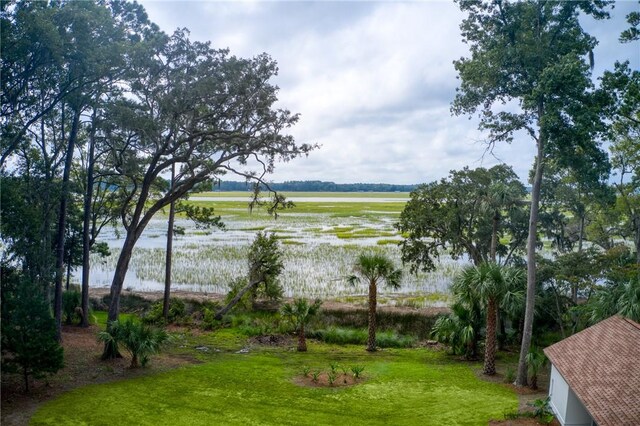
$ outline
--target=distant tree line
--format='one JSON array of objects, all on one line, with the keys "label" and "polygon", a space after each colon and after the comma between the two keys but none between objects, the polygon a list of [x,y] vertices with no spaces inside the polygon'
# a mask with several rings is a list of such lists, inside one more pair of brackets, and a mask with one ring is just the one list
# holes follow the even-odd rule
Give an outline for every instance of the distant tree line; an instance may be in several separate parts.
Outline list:
[{"label": "distant tree line", "polygon": [[[389,184],[383,183],[356,183],[340,184],[328,181],[287,181],[280,183],[270,183],[269,186],[272,190],[285,192],[289,191],[312,192],[412,192],[418,185],[413,184],[411,185]],[[234,181],[223,181],[215,182],[211,181],[209,188],[205,186],[197,188],[202,190],[223,191],[253,191],[253,183]],[[264,183],[261,187],[262,190],[268,190]]]}]

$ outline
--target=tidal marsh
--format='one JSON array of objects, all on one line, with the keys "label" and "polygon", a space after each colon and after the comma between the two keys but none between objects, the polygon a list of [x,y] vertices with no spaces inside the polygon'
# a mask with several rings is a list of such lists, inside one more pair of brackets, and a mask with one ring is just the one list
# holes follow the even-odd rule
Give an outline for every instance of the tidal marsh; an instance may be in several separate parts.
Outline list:
[{"label": "tidal marsh", "polygon": [[[380,195],[380,201],[357,201],[357,194],[349,197],[334,197],[338,202],[297,203],[294,208],[283,211],[276,219],[261,210],[247,211],[247,201],[219,201],[212,195],[210,201],[193,201],[197,204],[214,208],[226,225],[226,230],[200,230],[184,218],[178,218],[176,225],[185,228],[185,235],[174,236],[174,250],[172,284],[174,289],[226,294],[233,279],[247,274],[247,251],[250,243],[258,231],[275,233],[283,245],[285,269],[281,279],[287,297],[319,297],[323,299],[365,294],[367,289],[350,287],[346,282],[355,258],[364,250],[376,251],[391,257],[400,266],[400,251],[397,244],[402,238],[393,226],[406,202],[402,199],[391,202]],[[134,251],[124,288],[145,291],[163,290],[167,217],[159,216],[149,224]],[[410,274],[407,268],[401,288],[395,296],[389,298],[399,304],[398,298],[407,297],[411,306],[438,306],[446,304],[446,299],[422,297],[430,293],[446,294],[451,277],[461,268],[461,263],[443,255],[435,272]],[[93,257],[92,286],[103,287],[110,284],[122,241],[115,229],[109,229],[102,237],[111,247],[112,255],[104,259]]]}]

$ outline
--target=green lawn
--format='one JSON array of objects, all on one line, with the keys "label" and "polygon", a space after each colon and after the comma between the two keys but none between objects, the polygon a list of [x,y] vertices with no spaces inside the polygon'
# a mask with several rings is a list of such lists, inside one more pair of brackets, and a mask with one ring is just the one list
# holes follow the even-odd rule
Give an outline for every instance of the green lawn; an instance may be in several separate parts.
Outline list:
[{"label": "green lawn", "polygon": [[[214,424],[263,425],[303,424],[330,425],[414,424],[419,425],[486,425],[490,418],[502,418],[503,413],[517,409],[517,399],[514,393],[504,386],[479,380],[472,371],[481,367],[452,360],[442,353],[423,349],[389,349],[373,354],[366,353],[361,346],[339,346],[316,343],[310,344],[308,353],[303,354],[280,348],[253,348],[249,354],[234,353],[243,344],[244,338],[230,329],[196,338],[185,336],[176,340],[172,351],[193,353],[193,344],[198,343],[222,350],[197,354],[203,363],[155,375],[77,389],[43,405],[31,420],[34,425],[84,424],[99,425],[137,424],[142,425],[210,425]],[[328,371],[331,361],[349,366],[365,365],[364,382],[351,387],[333,388],[303,388],[293,382],[294,377],[301,374],[303,366]]]}]

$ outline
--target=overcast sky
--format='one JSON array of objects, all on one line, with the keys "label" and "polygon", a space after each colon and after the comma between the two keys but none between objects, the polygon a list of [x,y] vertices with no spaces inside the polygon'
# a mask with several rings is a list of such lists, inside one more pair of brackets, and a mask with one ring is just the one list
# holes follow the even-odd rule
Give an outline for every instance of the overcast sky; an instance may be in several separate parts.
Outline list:
[{"label": "overcast sky", "polygon": [[[179,27],[189,28],[193,39],[211,41],[214,47],[228,47],[235,56],[250,57],[266,51],[278,62],[280,71],[275,81],[280,88],[280,106],[301,114],[300,122],[290,131],[298,142],[321,144],[308,157],[277,165],[271,181],[300,180],[326,180],[341,183],[359,182],[412,184],[432,181],[445,176],[450,170],[465,167],[491,166],[499,162],[511,164],[522,180],[526,179],[534,156],[533,142],[523,134],[511,145],[499,145],[494,151],[496,158],[484,154],[483,134],[477,130],[477,120],[452,116],[449,109],[458,84],[452,61],[466,55],[468,49],[461,41],[459,25],[464,16],[452,1],[376,2],[299,2],[255,1],[215,2],[211,1],[141,0],[152,20],[168,33]],[[637,1],[617,2],[610,21],[585,20],[583,26],[601,42],[595,52],[596,67],[593,75],[599,75],[617,60],[631,60],[633,67],[640,68],[640,43],[622,45],[616,40],[625,26],[625,14],[640,8]]]}]

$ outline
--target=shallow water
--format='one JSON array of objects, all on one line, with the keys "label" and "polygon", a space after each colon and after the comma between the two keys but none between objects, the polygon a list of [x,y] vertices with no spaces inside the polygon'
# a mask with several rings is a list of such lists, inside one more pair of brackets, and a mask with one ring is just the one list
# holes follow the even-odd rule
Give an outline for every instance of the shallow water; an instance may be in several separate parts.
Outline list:
[{"label": "shallow water", "polygon": [[[226,230],[198,230],[189,220],[176,220],[176,226],[185,227],[185,235],[174,237],[174,256],[172,268],[172,289],[179,290],[214,293],[226,293],[232,280],[247,275],[247,256],[248,248],[259,229],[272,230],[282,239],[285,267],[281,280],[287,297],[319,297],[324,299],[350,295],[366,294],[366,286],[350,287],[346,281],[356,257],[365,249],[378,251],[392,258],[397,265],[401,265],[399,248],[393,243],[379,244],[380,239],[385,242],[402,240],[393,228],[394,217],[363,218],[355,217],[338,218],[323,214],[307,214],[302,216],[288,215],[277,220],[261,217],[242,219],[224,218]],[[158,291],[164,289],[164,271],[167,219],[152,219],[137,243],[124,284],[125,289],[144,291]],[[443,255],[436,271],[411,275],[406,267],[401,288],[392,293],[408,295],[430,293],[447,293],[452,277],[464,264]],[[100,239],[107,242],[113,254],[105,259],[92,258],[91,287],[109,287],[124,238],[116,228],[104,229]],[[381,295],[390,294],[391,290],[381,289]],[[78,281],[81,273],[79,269],[74,273]],[[358,238],[347,238],[356,234]],[[429,306],[439,304],[433,301]],[[335,230],[348,230],[340,233]]]}]

